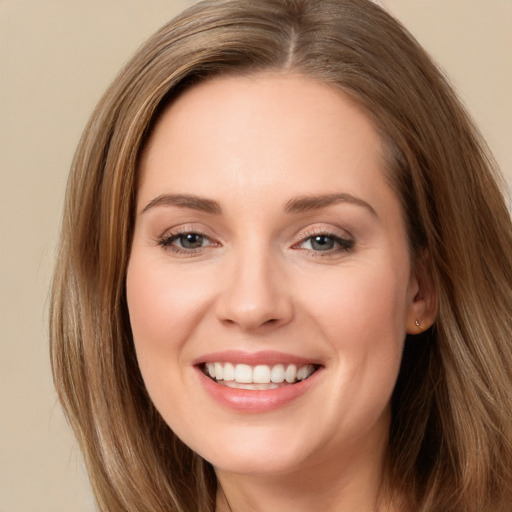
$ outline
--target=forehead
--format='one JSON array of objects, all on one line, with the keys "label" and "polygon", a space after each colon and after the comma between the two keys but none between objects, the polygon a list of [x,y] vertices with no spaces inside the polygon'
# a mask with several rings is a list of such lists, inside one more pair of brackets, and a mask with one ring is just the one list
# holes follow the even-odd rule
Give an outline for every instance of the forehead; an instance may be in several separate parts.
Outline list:
[{"label": "forehead", "polygon": [[277,73],[248,76],[235,76],[215,78],[204,82],[185,91],[165,110],[155,127],[142,156],[140,168],[140,192],[157,195],[163,186],[181,192],[212,193],[210,180],[215,179],[217,191],[227,193],[241,187],[255,191],[266,188],[267,192],[281,185],[286,186],[291,195],[307,192],[324,193],[333,187],[358,189],[365,180],[368,190],[376,180],[383,181],[384,160],[381,141],[371,120],[358,106],[339,90],[311,78],[298,75]]}]

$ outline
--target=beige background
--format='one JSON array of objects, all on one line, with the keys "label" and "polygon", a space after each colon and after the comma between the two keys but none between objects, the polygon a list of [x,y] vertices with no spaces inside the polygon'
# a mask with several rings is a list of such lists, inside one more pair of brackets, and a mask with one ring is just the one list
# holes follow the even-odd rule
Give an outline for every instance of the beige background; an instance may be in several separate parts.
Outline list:
[{"label": "beige background", "polygon": [[[80,456],[56,402],[49,369],[47,339],[47,295],[67,171],[80,134],[88,116],[100,95],[125,60],[156,29],[191,1],[173,0],[0,0],[0,348],[0,512],[91,512],[94,507]],[[512,179],[512,0],[381,0],[410,29],[448,73],[493,148],[511,186]]]}]

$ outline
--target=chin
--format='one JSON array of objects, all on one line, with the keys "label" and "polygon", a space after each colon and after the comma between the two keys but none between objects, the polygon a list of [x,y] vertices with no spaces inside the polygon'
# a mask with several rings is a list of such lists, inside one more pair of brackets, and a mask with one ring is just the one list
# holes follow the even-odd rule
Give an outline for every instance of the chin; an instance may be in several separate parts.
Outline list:
[{"label": "chin", "polygon": [[267,453],[257,453],[249,450],[243,452],[229,453],[222,457],[215,457],[209,461],[214,467],[216,471],[219,471],[243,475],[260,476],[279,476],[291,473],[298,470],[302,465],[303,461],[295,456],[281,453],[272,455]]},{"label": "chin", "polygon": [[210,436],[213,438],[206,444],[203,438],[196,443],[186,440],[189,446],[218,470],[237,474],[264,475],[282,475],[293,472],[312,463],[323,451],[311,438],[298,432],[296,426],[291,426],[287,428],[272,426],[257,426],[239,425],[222,436]]}]

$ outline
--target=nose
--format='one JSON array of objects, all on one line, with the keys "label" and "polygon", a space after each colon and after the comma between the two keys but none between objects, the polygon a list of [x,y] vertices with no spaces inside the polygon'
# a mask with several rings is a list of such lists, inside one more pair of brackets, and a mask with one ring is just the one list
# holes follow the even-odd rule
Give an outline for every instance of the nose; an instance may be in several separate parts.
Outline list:
[{"label": "nose", "polygon": [[227,271],[221,292],[218,296],[216,311],[217,317],[221,322],[227,325],[235,325],[244,331],[256,331],[283,326],[290,322],[294,314],[291,291],[284,276],[285,274],[270,254],[262,254],[257,256],[253,253],[245,257],[240,257],[233,261]]}]

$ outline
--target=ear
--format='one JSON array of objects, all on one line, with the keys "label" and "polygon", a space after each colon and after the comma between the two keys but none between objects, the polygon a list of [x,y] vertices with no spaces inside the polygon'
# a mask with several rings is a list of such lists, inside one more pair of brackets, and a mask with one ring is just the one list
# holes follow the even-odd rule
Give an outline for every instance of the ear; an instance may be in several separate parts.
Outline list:
[{"label": "ear", "polygon": [[431,327],[435,320],[437,313],[438,302],[432,274],[431,258],[427,250],[423,250],[415,261],[411,272],[410,293],[410,302],[406,322],[406,333],[414,335],[419,334]]}]

